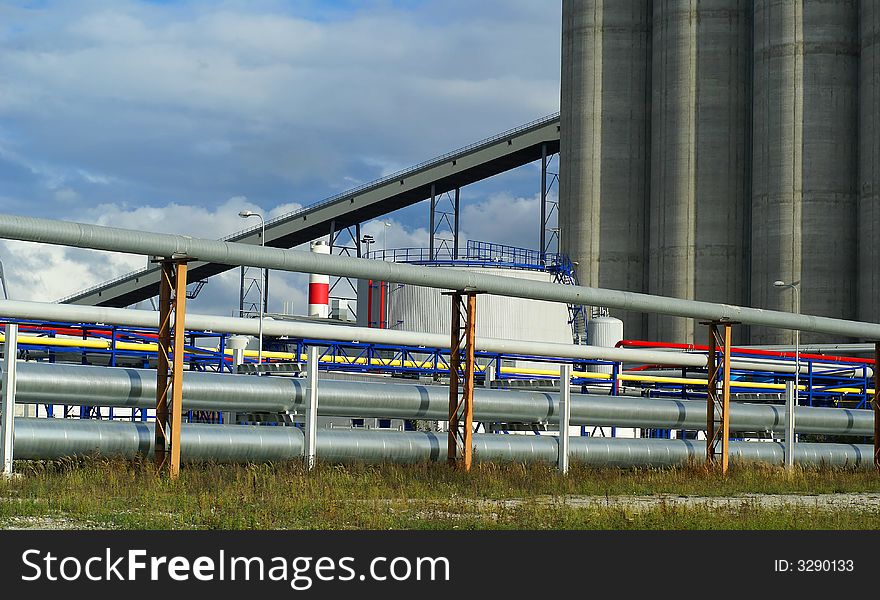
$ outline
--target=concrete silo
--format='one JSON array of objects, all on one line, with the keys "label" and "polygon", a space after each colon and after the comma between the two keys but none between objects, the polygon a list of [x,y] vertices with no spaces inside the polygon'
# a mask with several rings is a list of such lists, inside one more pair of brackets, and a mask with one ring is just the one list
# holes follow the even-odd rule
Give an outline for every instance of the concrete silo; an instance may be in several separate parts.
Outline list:
[{"label": "concrete silo", "polygon": [[880,44],[877,39],[880,34],[880,5],[872,1],[861,2],[860,17],[861,43],[860,77],[859,153],[860,157],[859,177],[860,183],[859,216],[859,301],[858,320],[880,322],[880,161]]},{"label": "concrete silo", "polygon": [[[649,161],[649,125],[651,0],[563,0],[561,107],[560,196],[559,200],[561,249],[576,262],[579,280],[582,284],[629,291],[645,291],[645,256]],[[628,334],[640,338],[644,333],[643,315],[636,313],[614,313],[625,321]]]},{"label": "concrete silo", "polygon": [[[855,318],[857,248],[856,244],[858,53],[858,6],[855,0],[756,0],[755,5],[754,56],[753,185],[751,223],[751,306],[781,310],[793,310],[792,293],[772,287],[773,280],[800,281],[801,310],[805,313],[842,318]],[[752,327],[752,343],[792,343],[793,332]],[[805,341],[821,341],[823,336],[803,335]]]},{"label": "concrete silo", "polygon": [[[649,293],[689,299],[735,303],[748,302],[745,293],[746,271],[744,253],[744,210],[748,201],[747,176],[749,147],[751,2],[745,0],[656,0],[653,5],[652,60],[651,169],[649,225]],[[652,315],[648,319],[648,339],[686,343],[705,343],[706,329],[689,319]]]}]

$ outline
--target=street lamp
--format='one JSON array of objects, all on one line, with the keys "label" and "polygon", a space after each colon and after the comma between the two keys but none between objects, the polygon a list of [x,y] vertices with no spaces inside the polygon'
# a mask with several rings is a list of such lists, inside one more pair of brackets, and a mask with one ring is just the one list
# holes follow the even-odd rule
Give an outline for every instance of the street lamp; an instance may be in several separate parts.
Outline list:
[{"label": "street lamp", "polygon": [[390,227],[392,227],[391,223],[387,221],[383,221],[383,260],[385,260],[385,255],[387,251],[387,232]]},{"label": "street lamp", "polygon": [[[266,269],[262,269],[262,280],[259,287],[260,291],[259,318],[258,364],[262,364],[263,340],[263,323],[264,301],[264,289],[267,276]],[[248,210],[243,210],[238,213],[241,218],[259,217],[261,226],[261,247],[264,247],[265,241],[265,223],[261,214]]]},{"label": "street lamp", "polygon": [[[785,459],[787,467],[793,467],[793,457],[794,429],[793,425],[794,413],[794,408],[797,404],[797,400],[799,396],[799,383],[800,367],[799,360],[800,356],[799,341],[799,329],[795,329],[795,371],[794,392],[792,400],[792,405],[787,407],[787,417],[786,446],[787,450]],[[773,283],[774,287],[781,288],[792,288],[794,295],[794,309],[796,314],[800,314],[799,282],[786,283],[782,280],[778,280]]]},{"label": "street lamp", "polygon": [[366,256],[369,257],[369,251],[370,245],[375,242],[374,236],[368,234],[364,234],[366,235],[362,236],[361,243],[366,245]]}]

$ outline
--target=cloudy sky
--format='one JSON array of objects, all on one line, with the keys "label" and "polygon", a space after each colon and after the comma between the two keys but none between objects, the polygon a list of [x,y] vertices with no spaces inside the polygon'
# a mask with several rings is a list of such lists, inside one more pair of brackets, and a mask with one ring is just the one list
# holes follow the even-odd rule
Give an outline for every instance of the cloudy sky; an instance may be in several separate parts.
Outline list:
[{"label": "cloudy sky", "polygon": [[[0,4],[0,212],[218,238],[243,228],[238,211],[249,208],[273,217],[559,110],[560,2],[543,0],[343,0],[261,1],[3,0]],[[0,241],[0,254],[12,299],[51,301],[144,265],[144,258]],[[538,230],[538,166],[530,165],[463,190],[462,227],[467,238],[536,246]],[[426,245],[427,209],[424,203],[389,215],[388,247]],[[228,315],[237,307],[238,275],[213,277],[192,309]],[[290,300],[297,314],[306,311],[303,277],[276,273],[272,278],[270,311]],[[383,225],[376,220],[363,227],[381,241]]]}]

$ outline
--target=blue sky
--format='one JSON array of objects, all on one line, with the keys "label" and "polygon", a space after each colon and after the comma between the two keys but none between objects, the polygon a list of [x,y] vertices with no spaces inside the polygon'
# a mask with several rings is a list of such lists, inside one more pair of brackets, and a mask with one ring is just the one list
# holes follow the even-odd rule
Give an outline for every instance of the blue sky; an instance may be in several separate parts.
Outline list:
[{"label": "blue sky", "polygon": [[[329,1],[81,1],[0,2],[0,205],[2,212],[58,218],[217,238],[243,227],[236,213],[243,208],[279,214],[558,110],[560,3],[543,0]],[[12,298],[51,300],[140,266],[144,259],[6,242],[0,248]],[[465,236],[530,246],[537,239],[537,171],[532,165],[463,190]],[[427,207],[419,205],[390,216],[389,246],[422,245],[426,238]],[[212,279],[195,309],[227,315],[234,305],[236,277]],[[301,276],[275,277],[272,302],[293,301],[297,313],[305,309]],[[365,232],[379,236],[381,223],[365,223]]]}]

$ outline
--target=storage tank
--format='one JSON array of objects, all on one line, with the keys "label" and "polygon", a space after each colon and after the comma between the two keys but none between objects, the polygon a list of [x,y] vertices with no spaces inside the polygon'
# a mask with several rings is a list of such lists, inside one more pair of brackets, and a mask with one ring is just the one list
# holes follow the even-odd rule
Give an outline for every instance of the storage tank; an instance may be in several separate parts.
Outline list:
[{"label": "storage tank", "polygon": [[[476,321],[476,336],[487,337],[572,344],[572,332],[568,320],[568,310],[565,304],[536,300],[481,294],[477,296]],[[442,295],[443,290],[411,285],[389,283],[386,298],[388,328],[431,333],[449,334],[451,330],[451,301],[449,296]],[[473,267],[466,267],[469,272],[518,278],[533,281],[551,282],[553,278],[549,273],[538,271]]]},{"label": "storage tank", "polygon": [[[612,348],[624,339],[624,324],[622,320],[609,316],[599,316],[588,321],[587,326],[588,337],[587,338],[590,345],[608,348]],[[610,365],[589,365],[586,369],[590,372],[612,373],[614,368]]]},{"label": "storage tank", "polygon": [[880,45],[877,40],[880,35],[880,5],[876,2],[862,2],[860,10],[861,46],[860,77],[860,115],[859,124],[860,146],[859,255],[859,320],[880,322],[880,242],[880,163]]},{"label": "storage tank", "polygon": [[[642,292],[646,290],[645,280],[646,208],[648,199],[651,0],[563,0],[562,45],[559,209],[560,247],[576,264],[580,284],[621,290]],[[635,337],[643,336],[643,314],[619,312]]]},{"label": "storage tank", "polygon": [[[751,1],[739,0],[655,0],[653,10],[653,28],[651,174],[649,232],[649,293],[680,298],[739,304],[745,303],[744,210],[748,200],[747,176],[751,14]],[[649,315],[647,337],[653,340],[684,343],[703,342],[706,328],[689,319],[659,315]]]},{"label": "storage tank", "polygon": [[[772,281],[800,282],[801,312],[845,319],[855,318],[857,248],[856,244],[857,192],[858,7],[855,0],[757,0],[755,4],[754,63],[753,189],[751,223],[751,306],[789,311],[794,309],[793,293],[772,287]],[[793,343],[794,332],[753,326],[751,343]],[[806,333],[801,336],[804,343],[825,341],[827,336]]]}]

